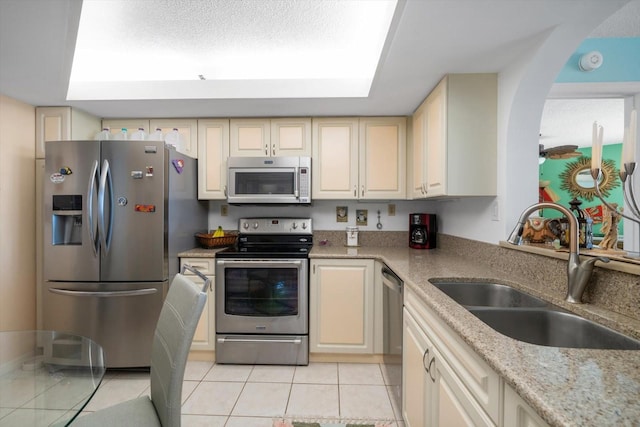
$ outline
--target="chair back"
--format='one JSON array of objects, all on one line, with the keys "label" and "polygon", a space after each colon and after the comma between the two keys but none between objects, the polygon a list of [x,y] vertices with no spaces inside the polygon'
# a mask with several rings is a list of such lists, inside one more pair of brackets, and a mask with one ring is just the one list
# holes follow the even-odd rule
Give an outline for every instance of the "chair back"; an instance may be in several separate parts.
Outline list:
[{"label": "chair back", "polygon": [[180,427],[182,386],[187,359],[193,337],[207,298],[206,292],[182,274],[176,274],[170,285],[168,293],[162,308],[155,332],[152,347],[150,376],[151,390],[151,398],[162,427]]}]

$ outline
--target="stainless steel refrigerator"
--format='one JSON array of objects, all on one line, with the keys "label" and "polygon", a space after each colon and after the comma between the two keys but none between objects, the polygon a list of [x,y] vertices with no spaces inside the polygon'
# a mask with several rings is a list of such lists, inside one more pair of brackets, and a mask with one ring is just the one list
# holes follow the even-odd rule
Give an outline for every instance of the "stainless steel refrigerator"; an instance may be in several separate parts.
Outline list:
[{"label": "stainless steel refrigerator", "polygon": [[197,161],[168,148],[160,141],[117,141],[47,141],[43,192],[44,250],[43,324],[45,329],[77,333],[91,338],[103,346],[107,367],[114,368],[149,366],[151,345],[156,324],[170,281],[179,269],[177,253],[195,247],[194,233],[207,228],[208,205],[197,200]]}]

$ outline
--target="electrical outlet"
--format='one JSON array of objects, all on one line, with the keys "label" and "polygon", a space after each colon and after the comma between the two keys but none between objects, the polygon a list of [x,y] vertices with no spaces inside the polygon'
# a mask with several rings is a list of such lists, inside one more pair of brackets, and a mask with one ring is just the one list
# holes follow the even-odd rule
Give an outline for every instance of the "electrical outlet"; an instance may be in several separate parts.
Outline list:
[{"label": "electrical outlet", "polygon": [[220,215],[223,216],[228,216],[228,205],[226,204],[222,204],[220,210]]},{"label": "electrical outlet", "polygon": [[396,205],[394,204],[388,204],[388,216],[395,216],[396,214]]},{"label": "electrical outlet", "polygon": [[493,203],[492,206],[491,220],[494,221],[500,221],[500,208],[498,198],[496,198]]}]

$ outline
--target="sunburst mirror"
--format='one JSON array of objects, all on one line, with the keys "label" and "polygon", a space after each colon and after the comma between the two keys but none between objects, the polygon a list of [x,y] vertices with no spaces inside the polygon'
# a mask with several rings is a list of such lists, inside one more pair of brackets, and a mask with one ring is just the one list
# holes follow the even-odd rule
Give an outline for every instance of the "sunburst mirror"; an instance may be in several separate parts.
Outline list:
[{"label": "sunburst mirror", "polygon": [[[596,191],[593,179],[590,172],[591,162],[591,158],[587,157],[580,157],[578,160],[567,163],[565,170],[560,176],[562,183],[560,188],[567,191],[574,197],[580,198],[591,202],[596,196]],[[614,162],[606,159],[602,161],[601,170],[601,174],[598,181],[601,194],[605,197],[609,196],[612,189],[618,187],[619,185]]]}]

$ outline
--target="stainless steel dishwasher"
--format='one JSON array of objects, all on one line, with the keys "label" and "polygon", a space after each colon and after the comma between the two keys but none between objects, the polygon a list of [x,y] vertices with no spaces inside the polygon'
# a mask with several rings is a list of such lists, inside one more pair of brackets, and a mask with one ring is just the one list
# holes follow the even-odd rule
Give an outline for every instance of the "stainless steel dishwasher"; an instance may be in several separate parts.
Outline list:
[{"label": "stainless steel dishwasher", "polygon": [[390,269],[385,265],[383,265],[381,271],[383,288],[383,368],[387,382],[394,387],[392,395],[394,402],[395,409],[401,410],[402,406],[402,336],[403,320],[402,316],[403,304],[403,281]]}]

